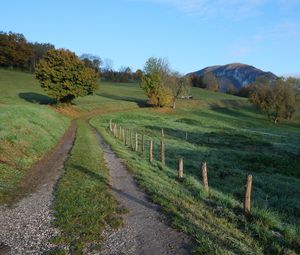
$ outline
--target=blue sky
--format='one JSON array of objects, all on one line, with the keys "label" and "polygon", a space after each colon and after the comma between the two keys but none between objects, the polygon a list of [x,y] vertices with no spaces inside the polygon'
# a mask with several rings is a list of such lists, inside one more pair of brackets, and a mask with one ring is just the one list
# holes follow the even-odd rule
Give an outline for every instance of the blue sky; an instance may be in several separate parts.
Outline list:
[{"label": "blue sky", "polygon": [[172,68],[182,73],[199,70],[207,66],[237,62],[253,65],[266,71],[271,71],[278,75],[295,74],[300,74],[300,0],[188,0],[184,1],[173,0],[65,0],[13,0],[1,2],[0,30],[23,33],[29,41],[48,42],[52,43],[58,48],[67,48],[79,55],[83,53],[91,53],[99,56],[103,59],[108,58],[112,60],[114,70],[127,65],[133,69],[142,68],[146,60],[151,56],[167,58]]}]

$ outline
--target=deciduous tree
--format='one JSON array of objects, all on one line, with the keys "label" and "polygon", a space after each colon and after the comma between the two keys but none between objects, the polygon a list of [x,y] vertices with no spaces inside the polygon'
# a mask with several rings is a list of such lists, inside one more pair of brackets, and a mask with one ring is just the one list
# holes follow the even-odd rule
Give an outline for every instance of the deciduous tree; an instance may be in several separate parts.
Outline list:
[{"label": "deciduous tree", "polygon": [[214,74],[213,72],[205,72],[203,76],[202,81],[206,88],[210,89],[211,90],[216,92],[219,91],[219,82],[217,78]]},{"label": "deciduous tree", "polygon": [[36,67],[35,73],[36,77],[40,82],[42,87],[46,92],[49,95],[56,99],[58,103],[70,103],[74,98],[88,95],[93,93],[97,87],[97,81],[98,75],[95,70],[87,67],[84,64],[74,53],[63,49],[48,51],[43,59],[42,59]]},{"label": "deciduous tree", "polygon": [[174,110],[176,107],[176,100],[181,96],[188,95],[190,90],[191,84],[190,78],[187,77],[179,74],[180,73],[173,73],[169,75],[168,81],[166,85],[170,90],[171,91],[173,108]]},{"label": "deciduous tree", "polygon": [[147,61],[145,65],[144,70],[145,75],[141,78],[141,87],[144,91],[148,98],[148,103],[154,106],[161,107],[171,104],[172,100],[172,95],[170,89],[167,85],[169,76],[169,67],[167,61],[161,58],[156,58],[150,57]]},{"label": "deciduous tree", "polygon": [[31,46],[30,45],[27,41],[23,34],[14,33],[10,32],[8,33],[0,32],[0,66],[13,68],[15,67],[23,69],[27,69],[30,65],[30,59],[31,59],[33,55],[33,51]]},{"label": "deciduous tree", "polygon": [[297,89],[297,80],[290,79],[279,78],[272,84],[268,79],[264,78],[258,78],[254,85],[253,91],[251,93],[249,98],[252,103],[259,107],[262,111],[266,113],[269,118],[276,124],[280,118],[291,119],[297,110],[299,106],[299,101]]},{"label": "deciduous tree", "polygon": [[80,56],[80,58],[84,63],[86,67],[94,69],[97,73],[100,73],[100,67],[102,64],[103,63],[101,58],[97,56],[90,54],[85,53]]}]

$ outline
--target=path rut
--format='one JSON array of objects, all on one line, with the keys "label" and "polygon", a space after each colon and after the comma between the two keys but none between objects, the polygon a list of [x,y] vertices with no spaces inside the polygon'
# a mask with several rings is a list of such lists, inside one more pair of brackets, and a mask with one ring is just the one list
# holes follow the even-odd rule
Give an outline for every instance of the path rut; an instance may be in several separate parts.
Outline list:
[{"label": "path rut", "polygon": [[141,254],[146,255],[161,254],[159,255],[176,254],[191,254],[192,242],[190,237],[183,233],[178,232],[167,225],[164,222],[158,206],[148,201],[144,192],[139,189],[120,158],[118,158],[107,143],[105,143],[101,136],[97,132],[97,137],[103,148],[104,152],[104,157],[107,162],[110,173],[110,183],[112,192],[114,196],[125,208],[129,209],[129,213],[124,216],[124,226],[116,231],[109,231],[104,234],[106,241],[103,246],[102,255],[119,255],[124,254],[129,255],[133,254],[137,255]]},{"label": "path rut", "polygon": [[67,159],[73,144],[75,136],[76,126],[73,122],[63,137],[53,150],[51,151],[31,169],[30,174],[25,177],[18,189],[20,196],[14,198],[15,200],[8,205],[4,205],[0,206],[0,255],[5,254],[21,255],[30,254],[41,254],[55,246],[49,243],[50,238],[57,235],[59,231],[51,226],[53,218],[52,208],[54,197],[53,190],[63,170],[64,164]]}]

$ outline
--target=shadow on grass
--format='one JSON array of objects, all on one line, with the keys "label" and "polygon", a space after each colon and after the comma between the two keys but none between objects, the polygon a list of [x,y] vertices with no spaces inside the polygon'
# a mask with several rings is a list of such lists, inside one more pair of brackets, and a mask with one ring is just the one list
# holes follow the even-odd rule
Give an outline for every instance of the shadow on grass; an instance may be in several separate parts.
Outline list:
[{"label": "shadow on grass", "polygon": [[141,108],[150,107],[150,106],[151,105],[147,104],[146,99],[145,100],[136,98],[135,97],[123,96],[114,95],[106,93],[99,93],[96,95],[101,96],[110,99],[120,101],[134,102],[135,103]]},{"label": "shadow on grass", "polygon": [[[211,110],[212,110],[223,115],[227,115],[227,116],[236,118],[240,120],[240,118],[245,118],[249,119],[249,115],[252,113],[254,113],[254,110],[249,107],[244,107],[246,106],[241,107],[235,106],[233,108],[231,107],[222,107],[213,104],[212,106],[211,104]],[[252,115],[251,118],[253,118]],[[242,109],[243,111],[240,110]]]},{"label": "shadow on grass", "polygon": [[56,100],[45,95],[33,92],[26,92],[24,93],[18,93],[19,97],[31,103],[35,103],[43,105],[52,105],[56,103]]},{"label": "shadow on grass", "polygon": [[106,185],[110,187],[111,190],[123,197],[135,203],[141,204],[143,206],[148,208],[149,209],[156,211],[158,210],[157,206],[151,203],[140,199],[124,191],[113,187],[108,183],[107,179],[100,175],[80,165],[72,165],[73,168],[78,170],[87,175],[93,179],[95,179],[101,182],[101,183],[105,183]]},{"label": "shadow on grass", "polygon": [[96,173],[92,171],[87,168],[80,165],[74,164],[73,163],[71,167],[78,170],[83,173],[87,175],[91,178],[99,181],[103,183],[104,183],[109,186],[110,185],[107,181],[107,179],[102,176],[101,175]]},{"label": "shadow on grass", "polygon": [[[199,168],[202,159],[199,161],[199,153],[208,158],[223,159],[225,165],[233,165],[238,166],[245,171],[262,172],[266,174],[272,174],[279,173],[285,175],[300,178],[300,174],[297,170],[300,163],[299,152],[287,150],[284,147],[274,146],[272,142],[267,141],[264,137],[246,133],[242,134],[228,130],[209,132],[186,132],[182,130],[164,127],[165,139],[166,161],[176,167],[176,163],[171,163],[176,159],[182,157],[188,159],[187,164],[192,164],[188,167],[195,168]],[[199,146],[199,150],[187,149],[174,144],[184,142],[195,146]],[[146,126],[145,128],[155,133],[158,139],[161,130],[161,126]],[[160,157],[160,147],[158,143],[154,148],[153,154],[157,157]],[[226,178],[226,173],[219,173]],[[198,161],[198,166],[193,165]],[[169,159],[167,154],[170,154]],[[207,151],[204,153],[200,151]]]},{"label": "shadow on grass", "polygon": [[[219,148],[225,148],[256,152],[258,150],[266,150],[271,153],[275,152],[272,144],[262,139],[261,138],[235,132],[229,129],[227,130],[207,132],[190,132],[192,131],[184,132],[186,131],[170,128],[164,128],[165,137],[168,138],[184,141],[195,145],[209,147],[218,149]],[[153,131],[158,133],[162,130],[160,126],[146,126],[145,128]],[[181,122],[187,123],[191,124],[193,120],[189,121],[188,119],[181,119],[180,123]],[[201,125],[201,123],[195,121],[194,125],[197,126]],[[282,151],[279,152],[282,153]]]}]

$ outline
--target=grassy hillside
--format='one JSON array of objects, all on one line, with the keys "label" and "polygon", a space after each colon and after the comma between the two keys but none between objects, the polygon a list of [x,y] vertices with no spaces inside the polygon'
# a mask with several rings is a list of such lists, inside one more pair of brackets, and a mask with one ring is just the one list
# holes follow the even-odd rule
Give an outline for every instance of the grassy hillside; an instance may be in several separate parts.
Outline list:
[{"label": "grassy hillside", "polygon": [[[290,123],[284,122],[276,126],[267,120],[265,116],[255,111],[244,99],[207,91],[196,89],[192,92],[196,100],[179,102],[177,111],[145,109],[132,112],[117,113],[95,118],[91,121],[114,147],[122,158],[124,158],[140,184],[150,195],[155,202],[160,204],[172,220],[173,225],[193,235],[199,244],[198,254],[290,254],[292,250],[299,252],[300,223],[299,219],[300,205],[300,145],[299,119]],[[110,119],[122,126],[145,134],[147,147],[144,156],[137,154],[109,135],[106,128]],[[242,214],[245,177],[247,173],[253,174],[253,216],[248,222]],[[202,160],[207,160],[211,192],[209,197],[202,189],[200,170]],[[159,140],[161,128],[165,128],[166,166],[162,167],[159,161]],[[181,182],[176,181],[178,158],[184,157],[184,167],[185,179]],[[154,156],[156,160],[152,165],[147,161],[149,139],[154,139]]]},{"label": "grassy hillside", "polygon": [[52,100],[43,93],[38,84],[34,79],[33,75],[24,73],[4,70],[0,70],[0,203],[6,201],[16,189],[18,183],[34,163],[39,159],[48,151],[53,148],[59,139],[64,133],[69,124],[69,120],[61,115],[52,110],[49,106],[40,104],[49,104]]},{"label": "grassy hillside", "polygon": [[[300,214],[300,167],[300,119],[275,125],[249,105],[246,99],[195,88],[191,90],[194,100],[178,100],[176,111],[169,109],[150,109],[145,103],[146,98],[136,83],[101,83],[99,90],[94,95],[74,100],[74,105],[63,113],[75,111],[77,117],[88,118],[99,115],[90,121],[103,135],[128,165],[138,182],[148,193],[153,201],[161,205],[172,225],[194,236],[198,244],[196,250],[198,254],[300,254]],[[47,104],[53,101],[42,91],[32,75],[23,73],[0,70],[0,202],[15,188],[17,183],[32,164],[54,145],[64,132],[69,123],[68,119],[54,112]],[[106,128],[110,119],[124,127],[144,133],[147,145],[144,155],[133,151],[111,136]],[[245,177],[247,173],[253,174],[253,213],[251,218],[246,220],[242,213],[242,206]],[[201,183],[200,169],[202,160],[207,160],[210,190],[210,195],[206,194]],[[162,166],[159,161],[159,140],[161,128],[165,128],[166,166]],[[179,156],[184,158],[184,180],[178,182],[176,170]],[[154,139],[154,162],[150,164],[147,157],[149,139]],[[89,138],[87,129],[81,122],[80,143]],[[66,232],[73,220],[69,220],[65,226],[59,223]],[[65,212],[64,206],[70,206],[64,202],[56,208]],[[69,182],[65,179],[60,191],[68,187]],[[75,150],[79,152],[84,149],[77,146]],[[76,233],[70,228],[71,233],[76,239]],[[75,154],[70,162],[77,160]],[[72,165],[69,174],[73,174]],[[84,201],[82,208],[86,205]]]}]

